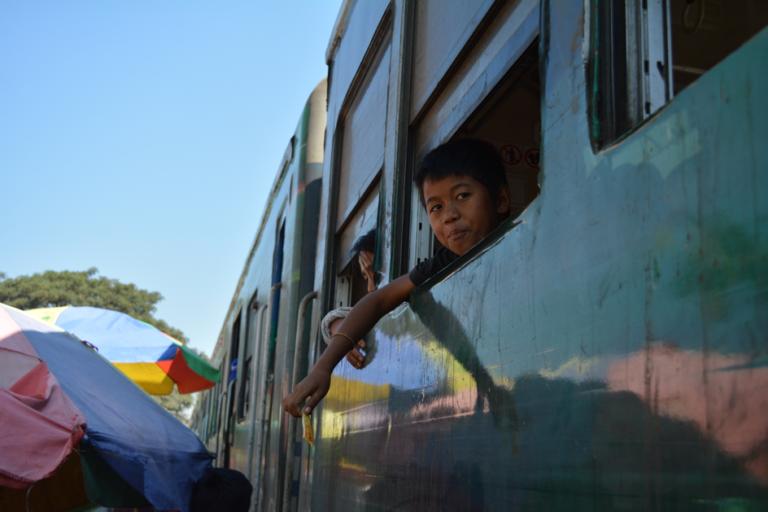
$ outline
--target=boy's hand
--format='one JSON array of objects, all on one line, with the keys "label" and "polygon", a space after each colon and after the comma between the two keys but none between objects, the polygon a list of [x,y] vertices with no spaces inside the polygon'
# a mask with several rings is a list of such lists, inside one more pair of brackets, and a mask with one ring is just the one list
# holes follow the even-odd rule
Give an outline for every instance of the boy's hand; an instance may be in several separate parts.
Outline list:
[{"label": "boy's hand", "polygon": [[285,397],[283,401],[284,409],[293,416],[298,418],[302,416],[301,405],[309,397],[311,397],[304,406],[304,412],[311,414],[315,407],[325,396],[329,390],[331,378],[331,374],[319,368],[315,368],[295,387],[291,394]]},{"label": "boy's hand", "polygon": [[351,365],[357,369],[362,369],[364,361],[364,355],[360,351],[360,349],[365,349],[366,345],[364,340],[359,340],[356,347],[355,347],[346,354],[346,359]]},{"label": "boy's hand", "polygon": [[[291,393],[283,401],[284,409],[294,417],[302,417],[301,405],[307,398],[311,397],[304,406],[306,413],[310,414],[327,393],[330,386],[331,374],[338,363],[346,356],[356,368],[361,368],[364,359],[357,346],[350,355],[350,339],[362,339],[386,313],[391,311],[408,298],[410,293],[415,287],[408,275],[404,275],[381,288],[363,297],[350,312],[339,328],[343,336],[335,336],[308,376],[297,385]],[[366,343],[358,343],[359,347],[364,348]]]}]

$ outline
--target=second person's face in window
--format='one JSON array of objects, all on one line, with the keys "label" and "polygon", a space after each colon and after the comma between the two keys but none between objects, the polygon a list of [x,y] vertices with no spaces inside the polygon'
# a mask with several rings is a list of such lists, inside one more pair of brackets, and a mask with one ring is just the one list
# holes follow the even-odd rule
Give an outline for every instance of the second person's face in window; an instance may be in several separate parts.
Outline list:
[{"label": "second person's face in window", "polygon": [[368,293],[375,291],[376,285],[372,268],[374,254],[368,251],[361,251],[358,256],[358,260],[361,272],[367,283],[367,289]]}]

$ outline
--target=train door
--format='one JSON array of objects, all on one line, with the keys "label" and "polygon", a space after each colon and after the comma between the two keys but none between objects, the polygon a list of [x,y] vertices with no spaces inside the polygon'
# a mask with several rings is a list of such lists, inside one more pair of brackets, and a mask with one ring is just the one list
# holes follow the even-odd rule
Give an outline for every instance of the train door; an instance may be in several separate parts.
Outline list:
[{"label": "train door", "polygon": [[236,388],[238,369],[238,359],[240,336],[240,314],[238,314],[232,328],[229,355],[229,375],[227,380],[226,413],[226,417],[224,429],[224,434],[223,467],[227,468],[231,468],[231,451],[234,440],[235,420],[235,410]]},{"label": "train door", "polygon": [[[210,430],[210,434],[213,438],[212,442],[216,457],[216,467],[223,467],[224,453],[223,417],[226,413],[223,409],[226,402],[226,381],[216,383],[214,397],[211,404],[212,418]],[[228,374],[226,367],[226,361],[222,361],[219,366],[222,377]]]},{"label": "train door", "polygon": [[238,395],[237,418],[238,424],[244,422],[253,408],[254,396],[254,383],[258,381],[258,370],[256,366],[258,362],[259,321],[258,321],[260,306],[256,298],[259,295],[257,290],[253,295],[246,313],[247,317],[245,339],[245,345],[243,348],[242,378],[240,382]]},{"label": "train door", "polygon": [[[274,375],[275,371],[275,352],[280,310],[281,289],[279,287],[273,292],[272,307],[269,313],[268,337],[266,341],[269,345],[267,352],[267,359],[265,380],[266,384],[264,398],[261,440],[261,461],[256,461],[261,465],[260,478],[255,490],[258,494],[258,504],[262,509],[266,509],[265,504],[270,495],[274,496],[279,490],[268,484],[278,472],[270,464],[273,454],[269,453],[270,440],[272,435],[272,406],[275,383]],[[285,227],[285,221],[283,220],[278,234],[273,261],[272,285],[275,286],[281,283],[284,257]]]}]

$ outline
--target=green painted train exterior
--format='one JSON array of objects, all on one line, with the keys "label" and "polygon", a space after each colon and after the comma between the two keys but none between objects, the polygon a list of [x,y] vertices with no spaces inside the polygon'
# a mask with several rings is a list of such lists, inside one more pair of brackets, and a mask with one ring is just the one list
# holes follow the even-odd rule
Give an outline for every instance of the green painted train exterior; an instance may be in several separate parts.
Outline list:
[{"label": "green painted train exterior", "polygon": [[[280,314],[271,325],[277,339],[268,444],[256,510],[523,510],[527,511],[586,510],[752,511],[768,509],[768,201],[768,30],[763,30],[626,134],[603,147],[595,143],[594,84],[589,77],[596,3],[582,0],[442,2],[368,1],[344,3],[328,50],[329,72],[325,157],[318,190],[314,253],[292,251],[292,272],[283,271],[282,282],[300,282],[280,302]],[[310,366],[319,353],[318,323],[323,313],[349,300],[344,241],[371,223],[366,211],[375,211],[378,244],[375,264],[386,282],[402,274],[433,249],[409,179],[420,156],[468,128],[524,60],[538,67],[542,171],[537,176],[540,192],[527,207],[460,259],[413,292],[411,300],[383,319],[369,335],[365,369],[357,371],[344,362],[336,369],[330,393],[313,415],[316,448],[286,437],[288,419],[278,402],[289,391],[298,304],[307,292],[318,291],[306,335]],[[225,341],[257,289],[259,305],[267,303],[276,239],[272,234],[258,238],[222,333]],[[228,465],[240,469],[248,458],[248,420],[236,425]],[[289,213],[294,242],[307,232],[299,213]],[[278,207],[272,207],[263,221],[274,233]],[[296,461],[293,475],[285,476],[286,453]],[[212,450],[226,441],[218,434],[206,438]],[[284,486],[290,485],[291,503],[282,502]],[[222,343],[215,356],[223,360],[227,343]],[[200,432],[203,406],[194,415]],[[362,144],[363,153],[353,153],[352,144]]]},{"label": "green painted train exterior", "polygon": [[[221,369],[225,378],[213,389],[202,394],[193,411],[192,427],[216,457],[215,466],[238,469],[254,481],[263,501],[274,505],[277,475],[285,460],[285,433],[278,428],[282,423],[282,390],[293,366],[293,352],[296,329],[295,319],[300,299],[314,287],[314,264],[318,233],[325,121],[326,81],[322,80],[308,99],[295,133],[290,139],[269,196],[268,202],[213,354],[213,364]],[[238,360],[233,370],[232,359]]]}]

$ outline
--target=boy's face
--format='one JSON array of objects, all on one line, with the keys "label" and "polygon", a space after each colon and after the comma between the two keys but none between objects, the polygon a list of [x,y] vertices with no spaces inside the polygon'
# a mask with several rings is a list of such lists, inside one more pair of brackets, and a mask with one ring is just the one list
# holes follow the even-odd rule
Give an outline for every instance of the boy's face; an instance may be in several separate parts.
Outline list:
[{"label": "boy's face", "polygon": [[437,181],[425,180],[422,190],[431,227],[441,244],[457,254],[462,255],[500,225],[501,214],[508,211],[510,207],[509,188],[505,185],[501,189],[495,201],[486,186],[469,176],[450,176]]}]

